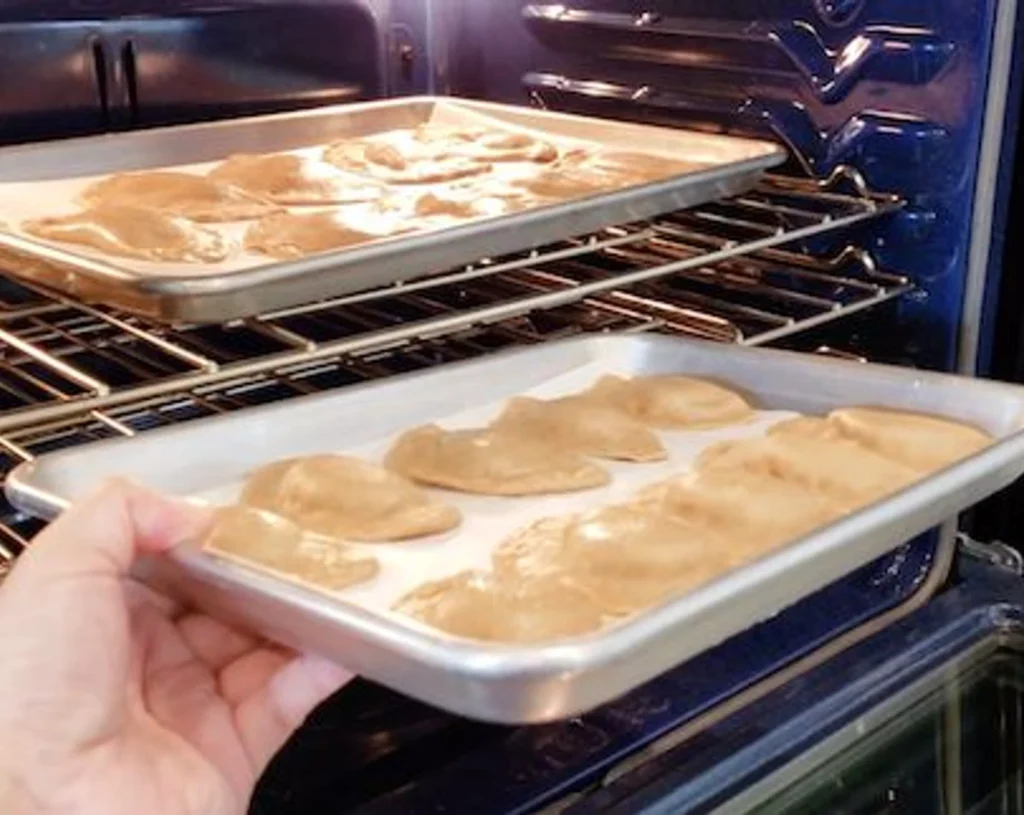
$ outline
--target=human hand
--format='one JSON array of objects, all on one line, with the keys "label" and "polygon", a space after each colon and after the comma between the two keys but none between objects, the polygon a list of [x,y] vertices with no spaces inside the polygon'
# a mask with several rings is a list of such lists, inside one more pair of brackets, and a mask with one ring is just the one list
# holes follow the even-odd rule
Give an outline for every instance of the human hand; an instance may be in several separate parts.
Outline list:
[{"label": "human hand", "polygon": [[211,618],[195,613],[179,614],[173,603],[126,576],[136,554],[163,552],[200,534],[210,519],[204,511],[121,482],[111,482],[90,499],[71,508],[37,537],[0,587],[0,810],[6,815],[215,815],[244,813],[256,780],[272,756],[315,706],[351,676],[320,658],[296,655],[246,636]]}]

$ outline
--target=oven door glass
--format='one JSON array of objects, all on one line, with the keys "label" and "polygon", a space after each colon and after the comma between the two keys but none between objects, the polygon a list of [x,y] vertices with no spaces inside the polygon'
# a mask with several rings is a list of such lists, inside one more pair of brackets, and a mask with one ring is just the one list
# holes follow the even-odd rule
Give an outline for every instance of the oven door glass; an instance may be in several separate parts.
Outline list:
[{"label": "oven door glass", "polygon": [[829,813],[833,815],[874,815],[904,813],[967,813],[977,815],[1024,813],[1024,642],[1002,643],[995,649],[989,641],[953,665],[927,677],[838,732],[814,749],[724,806],[718,811],[770,815],[797,813]]}]

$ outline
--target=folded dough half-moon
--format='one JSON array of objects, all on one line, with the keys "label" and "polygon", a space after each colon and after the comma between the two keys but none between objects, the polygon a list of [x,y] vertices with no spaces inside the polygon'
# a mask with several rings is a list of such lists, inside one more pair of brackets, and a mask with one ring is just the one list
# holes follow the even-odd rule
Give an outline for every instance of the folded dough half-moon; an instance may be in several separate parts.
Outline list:
[{"label": "folded dough half-moon", "polygon": [[231,243],[217,232],[182,218],[152,210],[116,205],[104,205],[66,216],[47,217],[24,222],[21,227],[27,234],[50,241],[86,247],[116,256],[157,262],[216,263],[225,260],[232,250]]},{"label": "folded dough half-moon", "polygon": [[575,491],[606,485],[611,480],[608,472],[571,450],[555,449],[547,445],[491,429],[445,430],[435,425],[428,425],[408,431],[398,438],[386,455],[385,466],[416,482],[470,493],[510,496],[534,495]]},{"label": "folded dough half-moon", "polygon": [[577,636],[599,629],[604,621],[601,611],[590,595],[571,582],[557,577],[504,581],[487,572],[466,571],[444,579],[423,584],[402,598],[394,607],[397,611],[450,634],[472,639],[512,643],[535,643]]},{"label": "folded dough half-moon", "polygon": [[300,213],[277,213],[261,219],[247,228],[244,238],[244,246],[246,250],[283,260],[296,259],[309,255],[349,248],[384,238],[387,234],[376,234],[351,226],[339,212],[331,211]]},{"label": "folded dough half-moon", "polygon": [[828,421],[838,427],[841,433],[881,455],[915,468],[929,472],[941,469],[978,452],[991,444],[993,440],[989,434],[973,426],[936,416],[869,407],[853,407],[836,410],[829,414]]},{"label": "folded dough half-moon", "polygon": [[338,455],[317,455],[276,462],[263,467],[251,474],[243,490],[242,503],[283,516],[305,530],[326,536],[363,541],[394,541],[427,536],[450,530],[461,522],[461,513],[456,509],[432,498],[423,490],[401,476],[382,467],[353,457]]},{"label": "folded dough half-moon", "polygon": [[308,205],[347,204],[376,200],[383,195],[384,187],[344,175],[336,167],[321,160],[286,153],[261,155],[239,154],[231,156],[211,171],[207,178],[227,184],[277,204],[295,206]]},{"label": "folded dough half-moon", "polygon": [[231,506],[219,509],[203,542],[204,549],[218,556],[292,580],[331,591],[335,591],[372,579],[380,571],[377,558],[363,554],[335,539],[307,534],[288,520],[249,507]]},{"label": "folded dough half-moon", "polygon": [[547,401],[524,397],[516,397],[510,400],[493,426],[499,431],[518,434],[531,439],[599,458],[639,462],[660,461],[667,457],[666,451],[656,434],[646,426],[613,406],[580,396],[571,396]]},{"label": "folded dough half-moon", "polygon": [[818,493],[837,504],[844,512],[855,510],[900,490],[918,479],[922,473],[903,464],[890,460],[846,438],[827,441],[791,436],[769,435],[765,437],[720,442],[704,450],[695,461],[695,470],[737,474],[737,478],[746,475],[769,476]]},{"label": "folded dough half-moon", "polygon": [[278,210],[278,206],[240,189],[203,176],[177,171],[158,170],[114,175],[91,184],[79,195],[83,206],[91,207],[110,204],[145,208],[202,222],[228,222],[254,219]]},{"label": "folded dough half-moon", "polygon": [[680,375],[665,374],[629,378],[613,375],[602,376],[584,395],[617,407],[635,419],[653,427],[668,429],[695,429],[716,427],[746,421],[752,417],[753,409],[741,395],[730,389],[706,380]]},{"label": "folded dough half-moon", "polygon": [[567,576],[593,596],[604,611],[612,615],[630,614],[654,605],[706,582],[730,567],[729,541],[708,525],[690,523],[686,518],[657,513],[640,504],[624,504],[603,508],[579,515],[544,519],[517,533],[502,543],[493,555],[494,572],[504,580],[555,575]]}]

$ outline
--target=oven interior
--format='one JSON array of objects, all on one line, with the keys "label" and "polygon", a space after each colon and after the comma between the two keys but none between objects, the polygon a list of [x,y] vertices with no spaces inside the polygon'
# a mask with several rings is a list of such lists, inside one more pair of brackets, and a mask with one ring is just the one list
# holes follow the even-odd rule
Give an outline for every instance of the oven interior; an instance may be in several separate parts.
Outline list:
[{"label": "oven interior", "polygon": [[[404,286],[375,290],[216,326],[164,325],[0,277],[0,467],[4,471],[41,453],[525,345],[592,331],[655,331],[928,367],[974,371],[993,304],[1015,147],[1019,67],[1014,61],[1016,2],[886,4],[878,0],[776,0],[733,7],[704,0],[581,0],[573,4],[408,0],[227,0],[222,3],[91,0],[61,4],[6,3],[0,14],[0,75],[20,78],[0,100],[0,141],[8,143],[204,120],[385,96],[438,92],[667,125],[769,137],[788,146],[790,162],[745,195],[470,264]],[[530,812],[549,805],[723,701],[889,613],[906,613],[942,585],[950,565],[950,529],[914,542],[622,700],[578,721],[513,731],[458,720],[366,683],[356,683],[326,704],[264,778],[253,812],[411,811],[438,807],[457,786],[466,812]],[[0,514],[0,571],[39,529],[39,525],[6,506]]]}]

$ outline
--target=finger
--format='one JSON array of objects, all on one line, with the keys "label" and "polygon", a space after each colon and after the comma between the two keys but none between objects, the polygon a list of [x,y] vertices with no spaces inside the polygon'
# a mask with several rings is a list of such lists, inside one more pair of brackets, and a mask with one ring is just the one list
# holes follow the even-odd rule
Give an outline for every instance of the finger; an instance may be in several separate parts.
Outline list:
[{"label": "finger", "polygon": [[139,582],[129,578],[123,581],[123,585],[126,605],[130,611],[144,605],[151,606],[160,612],[160,614],[169,619],[174,619],[181,611],[181,605],[173,599],[166,596]]},{"label": "finger", "polygon": [[179,620],[177,625],[183,639],[197,658],[213,671],[219,671],[256,647],[257,640],[227,625],[202,614],[188,614]]},{"label": "finger", "polygon": [[293,655],[271,647],[253,649],[225,667],[218,677],[220,692],[227,702],[234,707],[257,694],[267,685],[278,672],[291,662]]},{"label": "finger", "polygon": [[208,511],[191,504],[168,498],[121,480],[105,482],[94,494],[72,506],[34,540],[10,577],[26,573],[60,575],[79,575],[84,574],[118,576],[126,574],[137,553],[164,551],[201,535],[211,518]]},{"label": "finger", "polygon": [[274,674],[262,689],[242,702],[236,709],[235,716],[238,729],[256,772],[260,772],[317,705],[354,677],[352,674],[332,662],[313,656],[307,655],[294,658]]}]

